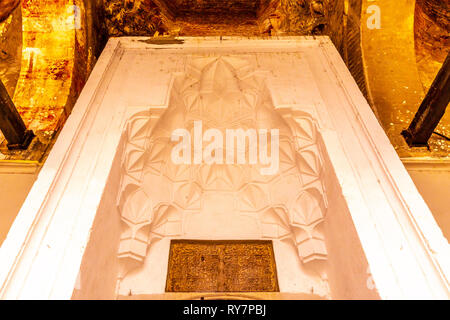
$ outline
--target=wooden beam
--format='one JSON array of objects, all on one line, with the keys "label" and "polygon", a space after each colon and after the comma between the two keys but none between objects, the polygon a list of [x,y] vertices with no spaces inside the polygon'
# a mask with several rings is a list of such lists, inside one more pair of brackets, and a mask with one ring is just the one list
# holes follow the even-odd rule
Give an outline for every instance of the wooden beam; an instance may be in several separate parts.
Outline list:
[{"label": "wooden beam", "polygon": [[20,115],[16,109],[14,104],[9,95],[2,81],[0,81],[0,129],[5,137],[8,143],[7,147],[11,150],[22,149],[27,149],[35,135],[32,131],[27,129]]},{"label": "wooden beam", "polygon": [[450,52],[437,75],[434,81],[414,118],[408,129],[403,131],[402,134],[410,147],[419,147],[428,146],[428,141],[442,118],[450,101]]}]

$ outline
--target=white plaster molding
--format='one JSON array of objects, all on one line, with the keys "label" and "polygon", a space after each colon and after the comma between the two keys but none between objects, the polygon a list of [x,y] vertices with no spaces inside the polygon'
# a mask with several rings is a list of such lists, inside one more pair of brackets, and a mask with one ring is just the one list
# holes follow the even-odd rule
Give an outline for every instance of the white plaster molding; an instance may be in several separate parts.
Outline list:
[{"label": "white plaster molding", "polygon": [[[126,227],[122,235],[118,256],[121,262],[121,270],[118,277],[122,279],[129,272],[144,263],[149,244],[154,237],[180,236],[189,238],[193,236],[182,227],[186,222],[186,216],[183,211],[201,211],[205,193],[212,189],[216,192],[234,192],[242,215],[248,212],[263,213],[261,238],[279,239],[277,230],[289,230],[288,234],[297,248],[299,256],[304,264],[317,260],[326,260],[327,254],[323,235],[318,226],[324,222],[327,201],[325,195],[321,155],[317,143],[319,137],[317,122],[308,111],[314,114],[314,108],[297,110],[291,105],[275,106],[265,85],[267,73],[256,68],[256,59],[252,56],[227,54],[204,58],[188,57],[185,74],[179,74],[171,93],[172,101],[163,117],[154,117],[152,121],[150,112],[139,113],[128,120],[123,157],[124,179],[119,209]],[[195,120],[216,128],[254,128],[261,126],[281,128],[281,150],[282,174],[265,177],[255,173],[259,166],[227,165],[174,165],[170,159],[170,135],[175,128],[186,128]],[[291,194],[287,197],[286,184],[291,177],[299,182],[297,188],[290,188]],[[245,230],[235,230],[234,236],[245,236]],[[258,124],[258,112],[264,122]],[[202,236],[214,238],[214,232]],[[226,206],[225,203],[216,202],[216,206]],[[168,191],[159,193],[155,188]],[[282,199],[277,199],[276,194],[282,195]]]}]

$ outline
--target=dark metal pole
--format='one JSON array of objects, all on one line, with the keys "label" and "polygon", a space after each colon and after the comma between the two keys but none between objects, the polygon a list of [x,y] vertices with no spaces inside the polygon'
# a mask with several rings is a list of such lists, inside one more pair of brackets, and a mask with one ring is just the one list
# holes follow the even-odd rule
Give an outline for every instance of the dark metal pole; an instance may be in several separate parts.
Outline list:
[{"label": "dark metal pole", "polygon": [[32,131],[27,129],[20,115],[16,109],[14,104],[9,95],[2,81],[0,81],[0,129],[8,142],[7,146],[9,150],[23,149],[23,150],[27,149],[35,135]]},{"label": "dark metal pole", "polygon": [[440,70],[414,118],[408,129],[403,131],[402,134],[410,147],[419,147],[428,146],[428,141],[445,113],[445,111],[450,101],[450,52]]}]

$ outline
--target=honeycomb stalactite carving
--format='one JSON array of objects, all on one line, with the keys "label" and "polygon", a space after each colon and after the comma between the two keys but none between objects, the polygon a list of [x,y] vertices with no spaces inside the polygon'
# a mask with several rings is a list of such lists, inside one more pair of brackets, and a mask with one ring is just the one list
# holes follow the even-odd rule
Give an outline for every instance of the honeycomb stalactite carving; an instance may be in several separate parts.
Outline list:
[{"label": "honeycomb stalactite carving", "polygon": [[[142,264],[149,246],[154,239],[189,237],[195,229],[190,222],[200,215],[206,220],[214,218],[212,211],[224,208],[231,224],[234,217],[250,217],[259,227],[258,238],[290,241],[296,248],[301,260],[307,267],[311,261],[326,259],[327,255],[321,224],[324,220],[327,206],[323,181],[323,163],[316,121],[307,113],[286,108],[275,109],[265,84],[265,73],[257,69],[255,59],[251,56],[241,57],[224,55],[218,56],[190,57],[184,73],[176,78],[171,93],[170,104],[161,116],[143,112],[129,119],[126,134],[126,146],[123,158],[124,173],[119,208],[125,228],[122,235],[119,256],[126,265],[122,277],[131,268]],[[171,152],[176,143],[169,138],[175,129],[185,128],[192,133],[195,121],[202,121],[204,129],[215,128],[225,134],[226,130],[234,128],[253,129],[280,129],[279,172],[273,175],[262,175],[260,170],[263,165],[213,163],[189,164],[173,164],[171,157]],[[205,230],[204,237],[216,237]],[[245,154],[251,153],[247,142]]]},{"label": "honeycomb stalactite carving", "polygon": [[265,14],[269,20],[266,20],[266,25],[269,25],[276,33],[293,33],[305,35],[310,34],[322,34],[326,23],[324,3],[322,1],[310,0],[279,0],[277,1],[265,1],[265,7],[272,9],[265,13]]}]

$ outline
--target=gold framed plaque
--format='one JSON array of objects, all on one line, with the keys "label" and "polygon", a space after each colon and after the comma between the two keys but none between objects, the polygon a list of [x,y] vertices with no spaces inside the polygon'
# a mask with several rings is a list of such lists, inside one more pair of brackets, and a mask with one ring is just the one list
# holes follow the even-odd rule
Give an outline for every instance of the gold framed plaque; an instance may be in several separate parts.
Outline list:
[{"label": "gold framed plaque", "polygon": [[166,287],[166,292],[279,292],[278,282],[272,241],[246,240],[223,240],[219,241],[187,240],[171,240]]}]

